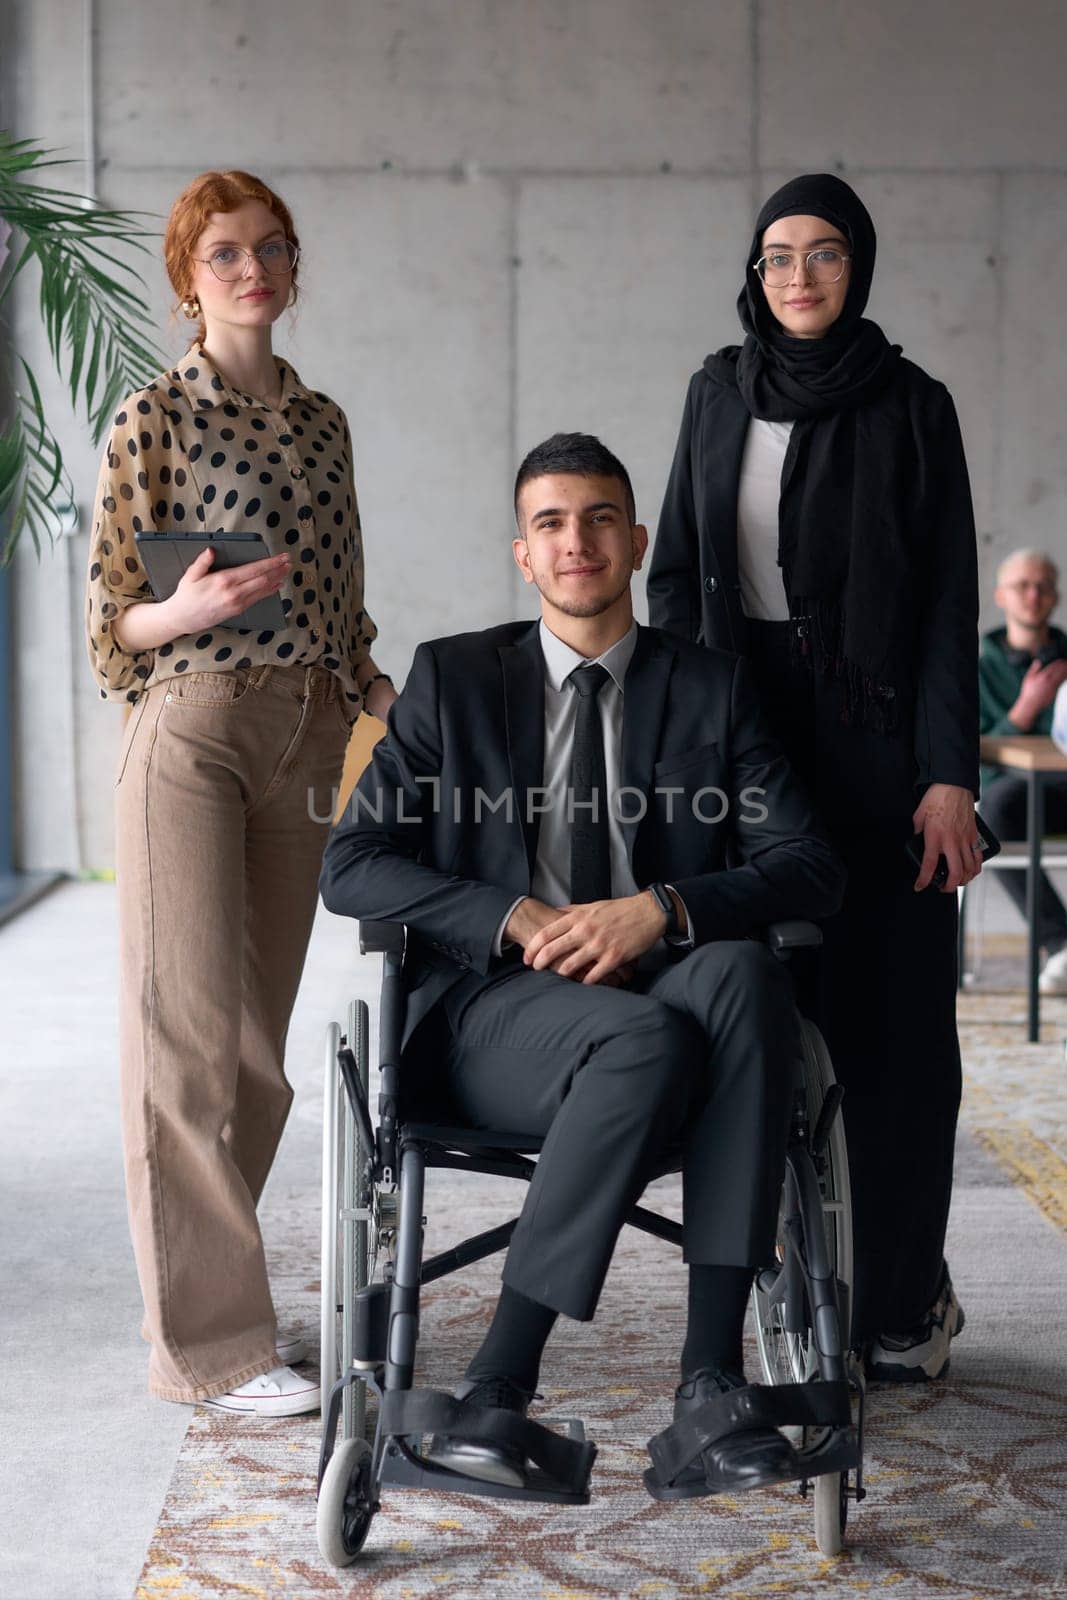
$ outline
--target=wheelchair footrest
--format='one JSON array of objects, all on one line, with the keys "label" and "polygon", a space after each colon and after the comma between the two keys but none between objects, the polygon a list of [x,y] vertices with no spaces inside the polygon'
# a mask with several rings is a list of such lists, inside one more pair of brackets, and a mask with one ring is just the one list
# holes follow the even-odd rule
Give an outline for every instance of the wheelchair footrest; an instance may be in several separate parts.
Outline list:
[{"label": "wheelchair footrest", "polygon": [[[752,1385],[713,1397],[647,1442],[653,1466],[645,1475],[646,1486],[655,1498],[685,1498],[711,1492],[704,1482],[699,1456],[710,1444],[729,1435],[754,1428],[796,1426],[830,1431],[815,1444],[796,1450],[794,1468],[769,1482],[793,1481],[858,1464],[857,1434],[852,1425],[849,1389],[846,1382],[821,1382],[775,1386]],[[829,1445],[837,1439],[841,1448],[830,1452]]]},{"label": "wheelchair footrest", "polygon": [[[385,1392],[382,1399],[381,1428],[386,1441],[382,1467],[382,1482],[499,1497],[588,1504],[590,1475],[596,1454],[596,1446],[586,1440],[581,1422],[569,1422],[566,1437],[537,1422],[510,1411],[472,1408],[445,1392],[415,1389]],[[431,1461],[413,1447],[412,1440],[437,1434],[502,1445],[523,1453],[528,1463],[523,1486],[502,1485],[468,1477]]]},{"label": "wheelchair footrest", "polygon": [[[710,1488],[698,1463],[685,1469],[669,1483],[664,1484],[660,1481],[654,1468],[647,1468],[642,1475],[643,1482],[650,1496],[657,1501],[670,1501],[707,1497],[726,1491]],[[788,1473],[766,1477],[759,1484],[760,1488],[772,1487],[782,1483],[796,1481],[799,1475],[791,1469]]]},{"label": "wheelchair footrest", "polygon": [[860,1464],[859,1432],[852,1426],[831,1429],[816,1442],[799,1448],[796,1453],[806,1478],[814,1478],[831,1472],[856,1470]]}]

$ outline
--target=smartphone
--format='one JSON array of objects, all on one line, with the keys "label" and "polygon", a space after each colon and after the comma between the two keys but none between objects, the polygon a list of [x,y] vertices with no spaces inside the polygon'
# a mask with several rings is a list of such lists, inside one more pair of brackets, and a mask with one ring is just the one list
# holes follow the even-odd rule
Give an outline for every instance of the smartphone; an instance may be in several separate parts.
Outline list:
[{"label": "smartphone", "polygon": [[[981,857],[983,863],[999,853],[1001,848],[1000,842],[993,833],[979,813],[975,812],[975,820],[981,846]],[[921,868],[924,852],[924,836],[916,833],[905,845],[905,850],[917,869]],[[948,880],[948,865],[944,854],[940,855],[928,888],[941,889]]]},{"label": "smartphone", "polygon": [[[223,532],[212,535],[171,531],[143,531],[135,534],[135,541],[157,601],[168,599],[174,592],[187,569],[206,547],[214,551],[213,572],[266,559],[272,555],[261,535],[254,532]],[[236,615],[213,626],[241,630],[267,629],[277,631],[288,627],[279,596],[275,593],[268,595]]]}]

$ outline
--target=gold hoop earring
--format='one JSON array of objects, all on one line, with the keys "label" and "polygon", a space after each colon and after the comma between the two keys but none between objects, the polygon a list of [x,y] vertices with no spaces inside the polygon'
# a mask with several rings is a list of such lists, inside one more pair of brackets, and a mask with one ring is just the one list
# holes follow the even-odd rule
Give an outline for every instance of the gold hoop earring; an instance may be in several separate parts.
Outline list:
[{"label": "gold hoop earring", "polygon": [[181,302],[181,308],[187,319],[192,320],[198,319],[201,314],[201,308],[198,299],[194,298],[189,300],[185,300]]}]

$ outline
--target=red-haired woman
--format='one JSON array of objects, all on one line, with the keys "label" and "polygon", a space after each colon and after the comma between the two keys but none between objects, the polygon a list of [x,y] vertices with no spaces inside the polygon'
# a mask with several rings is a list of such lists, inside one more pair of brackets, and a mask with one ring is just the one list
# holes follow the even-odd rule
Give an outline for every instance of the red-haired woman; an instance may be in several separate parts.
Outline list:
[{"label": "red-haired woman", "polygon": [[[169,217],[164,249],[169,280],[198,334],[185,357],[121,405],[102,466],[89,569],[87,627],[90,658],[103,698],[131,706],[116,778],[117,867],[120,931],[120,1045],[124,1149],[130,1221],[151,1347],[149,1388],[164,1399],[283,1416],[317,1408],[319,1387],[289,1366],[304,1354],[299,1339],[279,1337],[256,1210],[293,1097],[283,1069],[286,1034],[312,926],[328,814],[352,724],[364,707],[383,717],[395,695],[369,653],[377,630],[364,608],[362,550],[348,426],[340,408],[272,354],[272,326],[296,297],[299,247],[289,210],[263,182],[237,171],[201,175],[178,198]],[[271,555],[242,569],[214,571],[211,551],[197,558],[170,599],[155,601],[134,538],[142,530],[260,533]],[[278,594],[286,625],[258,631],[226,626],[251,603]]]}]

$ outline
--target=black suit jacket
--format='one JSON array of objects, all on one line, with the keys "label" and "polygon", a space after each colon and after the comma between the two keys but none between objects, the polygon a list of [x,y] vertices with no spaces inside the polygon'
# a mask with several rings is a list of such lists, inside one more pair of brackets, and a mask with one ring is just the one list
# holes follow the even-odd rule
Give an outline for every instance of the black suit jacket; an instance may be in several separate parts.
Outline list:
[{"label": "black suit jacket", "polygon": [[[329,910],[359,918],[403,921],[418,936],[412,954],[406,1040],[463,972],[492,970],[495,931],[515,899],[530,892],[537,847],[537,793],[543,777],[544,667],[536,623],[518,622],[420,645],[404,691],[389,713],[389,727],[328,845],[319,887]],[[844,871],[779,748],[765,730],[743,662],[723,651],[709,651],[642,626],[625,680],[621,771],[625,836],[637,884],[668,880],[686,903],[697,943],[738,938],[778,918],[825,918],[837,909],[843,892]]]}]

